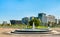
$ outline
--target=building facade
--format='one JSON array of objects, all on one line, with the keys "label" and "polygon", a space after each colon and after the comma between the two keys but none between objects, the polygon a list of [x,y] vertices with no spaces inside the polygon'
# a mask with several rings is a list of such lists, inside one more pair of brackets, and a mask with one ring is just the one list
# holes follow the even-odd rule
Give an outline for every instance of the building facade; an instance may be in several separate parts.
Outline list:
[{"label": "building facade", "polygon": [[55,23],[58,24],[58,20],[56,19],[55,18]]},{"label": "building facade", "polygon": [[22,21],[20,20],[10,20],[10,23],[13,24],[22,24]]},{"label": "building facade", "polygon": [[36,17],[33,16],[29,18],[31,19],[29,20],[36,19],[34,18],[38,19],[38,17]]},{"label": "building facade", "polygon": [[22,23],[24,24],[28,24],[30,20],[29,19],[28,17],[24,17],[23,19],[22,17]]},{"label": "building facade", "polygon": [[47,18],[45,13],[40,13],[39,12],[38,17],[41,21],[43,23],[47,23]]},{"label": "building facade", "polygon": [[1,24],[6,25],[8,24],[7,21],[2,21],[4,22]]},{"label": "building facade", "polygon": [[47,23],[50,22],[54,22],[55,24],[55,16],[51,15],[48,15],[47,18]]},{"label": "building facade", "polygon": [[60,19],[58,19],[58,24],[60,24]]},{"label": "building facade", "polygon": [[33,16],[29,18],[31,19],[30,20],[34,19],[34,16]]}]

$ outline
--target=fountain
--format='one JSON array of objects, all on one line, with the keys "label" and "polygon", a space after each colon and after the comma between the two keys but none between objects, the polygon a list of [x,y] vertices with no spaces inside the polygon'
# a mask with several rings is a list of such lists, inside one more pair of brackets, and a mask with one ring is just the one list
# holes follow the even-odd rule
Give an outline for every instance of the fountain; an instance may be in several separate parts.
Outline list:
[{"label": "fountain", "polygon": [[33,28],[31,29],[35,29],[35,25],[33,21]]},{"label": "fountain", "polygon": [[10,33],[15,33],[19,34],[24,33],[22,34],[27,33],[35,33],[33,34],[38,33],[48,33],[50,31],[47,27],[47,29],[35,29],[35,25],[33,21],[33,24],[32,29],[22,29],[16,30]]}]

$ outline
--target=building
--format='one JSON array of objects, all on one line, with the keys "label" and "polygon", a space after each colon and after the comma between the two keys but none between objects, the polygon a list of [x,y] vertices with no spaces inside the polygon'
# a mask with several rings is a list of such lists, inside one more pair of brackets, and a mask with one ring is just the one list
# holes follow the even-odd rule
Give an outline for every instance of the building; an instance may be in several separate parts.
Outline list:
[{"label": "building", "polygon": [[41,21],[43,24],[47,23],[47,18],[45,13],[40,13],[39,12],[38,17]]},{"label": "building", "polygon": [[48,15],[47,18],[47,23],[50,22],[54,22],[55,24],[55,16],[51,15]]},{"label": "building", "polygon": [[36,17],[32,16],[31,18],[30,16],[30,20],[34,19],[34,18],[38,19],[38,17]]},{"label": "building", "polygon": [[10,23],[13,24],[22,24],[22,21],[20,20],[10,20]]},{"label": "building", "polygon": [[58,20],[56,19],[55,18],[55,23],[58,24]]},{"label": "building", "polygon": [[2,21],[4,22],[1,24],[6,25],[8,24],[7,21]]},{"label": "building", "polygon": [[22,17],[22,23],[24,24],[28,24],[30,20],[28,17],[24,17],[23,19]]},{"label": "building", "polygon": [[33,16],[29,18],[31,19],[30,20],[34,19],[34,16]]},{"label": "building", "polygon": [[58,19],[58,24],[60,24],[60,19]]}]

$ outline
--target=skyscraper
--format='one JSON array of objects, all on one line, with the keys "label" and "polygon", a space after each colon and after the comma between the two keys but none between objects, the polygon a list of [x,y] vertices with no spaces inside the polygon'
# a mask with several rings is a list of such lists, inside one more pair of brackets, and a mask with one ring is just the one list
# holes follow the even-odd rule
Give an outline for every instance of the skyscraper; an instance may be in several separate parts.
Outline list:
[{"label": "skyscraper", "polygon": [[39,20],[40,18],[42,23],[47,23],[47,18],[45,13],[39,13],[38,16]]}]

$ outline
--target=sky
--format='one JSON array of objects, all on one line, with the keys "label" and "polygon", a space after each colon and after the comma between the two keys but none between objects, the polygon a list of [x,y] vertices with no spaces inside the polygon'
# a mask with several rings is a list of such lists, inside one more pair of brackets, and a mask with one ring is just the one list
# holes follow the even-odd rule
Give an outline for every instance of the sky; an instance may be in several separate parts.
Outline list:
[{"label": "sky", "polygon": [[57,18],[60,18],[60,0],[0,0],[0,22],[3,21],[7,21],[15,19],[18,20],[22,19],[24,17],[36,16],[37,18],[38,14],[39,13],[46,13],[48,15],[53,15]]}]

